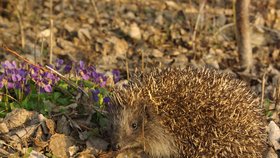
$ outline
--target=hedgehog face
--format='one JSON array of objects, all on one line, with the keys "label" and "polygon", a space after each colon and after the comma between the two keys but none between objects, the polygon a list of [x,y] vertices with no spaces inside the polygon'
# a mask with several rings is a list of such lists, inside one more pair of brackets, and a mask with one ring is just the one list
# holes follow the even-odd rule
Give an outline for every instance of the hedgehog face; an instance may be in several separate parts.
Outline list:
[{"label": "hedgehog face", "polygon": [[131,148],[139,147],[143,147],[143,139],[141,139],[143,131],[143,123],[147,120],[147,116],[144,109],[145,106],[140,104],[136,104],[129,106],[121,107],[123,106],[115,105],[118,107],[114,114],[113,115],[111,128],[113,133],[112,136],[112,145],[115,150]]},{"label": "hedgehog face", "polygon": [[159,120],[156,113],[152,107],[151,101],[144,95],[142,95],[139,93],[133,93],[125,91],[127,93],[120,93],[116,94],[118,98],[114,98],[111,106],[109,111],[111,115],[111,130],[112,134],[111,139],[111,144],[114,150],[122,150],[135,148],[139,148],[144,150],[149,156],[154,157],[171,157],[177,154],[178,150],[175,144],[175,140],[173,136],[164,129]]}]

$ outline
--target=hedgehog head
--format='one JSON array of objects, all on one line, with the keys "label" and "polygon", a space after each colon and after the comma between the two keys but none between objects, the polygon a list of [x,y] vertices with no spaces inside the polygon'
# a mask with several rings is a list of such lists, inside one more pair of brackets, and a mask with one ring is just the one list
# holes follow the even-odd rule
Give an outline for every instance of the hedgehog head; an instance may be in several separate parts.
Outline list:
[{"label": "hedgehog head", "polygon": [[118,150],[123,150],[131,148],[141,148],[148,154],[153,157],[169,157],[177,153],[177,149],[175,145],[175,141],[172,135],[165,130],[162,126],[156,114],[149,101],[142,90],[133,88],[119,91],[115,91],[109,110],[111,121],[112,134],[111,138],[111,142],[113,149]]}]

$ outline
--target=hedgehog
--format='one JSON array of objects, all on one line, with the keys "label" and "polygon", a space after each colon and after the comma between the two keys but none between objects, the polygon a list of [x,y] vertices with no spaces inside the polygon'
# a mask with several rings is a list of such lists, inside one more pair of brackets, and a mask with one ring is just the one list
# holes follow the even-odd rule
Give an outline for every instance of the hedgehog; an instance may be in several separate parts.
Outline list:
[{"label": "hedgehog", "polygon": [[209,157],[222,158],[237,157],[244,158],[263,157],[266,147],[265,119],[263,110],[260,107],[260,100],[256,94],[252,91],[246,83],[228,74],[222,73],[216,70],[208,69],[204,68],[200,69],[190,67],[186,68],[169,68],[161,70],[157,69],[151,72],[134,77],[129,84],[122,88],[115,89],[108,107],[109,116],[111,123],[111,143],[113,150],[121,151],[122,150],[137,148],[142,149],[148,156],[153,158],[184,157]]}]

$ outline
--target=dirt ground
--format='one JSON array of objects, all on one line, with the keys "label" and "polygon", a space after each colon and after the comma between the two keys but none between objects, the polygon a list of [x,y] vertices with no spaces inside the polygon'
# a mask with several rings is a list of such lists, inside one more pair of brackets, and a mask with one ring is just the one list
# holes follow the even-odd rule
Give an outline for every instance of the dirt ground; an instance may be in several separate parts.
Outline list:
[{"label": "dirt ground", "polygon": [[[230,73],[238,78],[247,82],[262,99],[262,105],[267,111],[267,122],[273,120],[276,124],[280,123],[279,117],[280,101],[280,44],[280,2],[276,0],[261,1],[257,0],[251,0],[250,13],[250,19],[251,43],[253,47],[253,54],[254,66],[251,72],[244,72],[240,67],[240,63],[236,45],[232,5],[232,1],[219,0],[207,1],[204,7],[202,7],[203,0],[71,0],[12,0],[0,0],[0,46],[6,46],[33,62],[38,63],[48,63],[50,58],[50,52],[53,52],[52,60],[60,59],[75,61],[83,60],[94,65],[101,71],[117,69],[121,71],[122,79],[126,79],[129,73],[136,71],[148,72],[153,68],[178,67],[185,67],[189,65],[196,67],[207,67]],[[55,154],[57,141],[64,143],[65,150],[73,146],[73,157],[77,156],[78,151],[83,151],[87,156],[93,153],[97,155],[106,148],[106,140],[100,139],[89,140],[82,142],[78,141],[79,147],[74,146],[74,142],[70,136],[56,134],[50,141],[53,146],[45,142],[38,143],[32,147],[45,154],[50,151]],[[0,60],[16,60],[15,56],[0,48]],[[26,116],[38,117],[38,114],[28,114]],[[95,144],[105,147],[97,149]],[[17,150],[23,152],[24,145]],[[89,143],[94,149],[89,150]],[[279,150],[274,145],[272,150]],[[67,157],[64,152],[60,157]],[[47,144],[49,151],[45,152]],[[83,134],[79,130],[80,138]],[[49,129],[52,125],[46,125]]]}]

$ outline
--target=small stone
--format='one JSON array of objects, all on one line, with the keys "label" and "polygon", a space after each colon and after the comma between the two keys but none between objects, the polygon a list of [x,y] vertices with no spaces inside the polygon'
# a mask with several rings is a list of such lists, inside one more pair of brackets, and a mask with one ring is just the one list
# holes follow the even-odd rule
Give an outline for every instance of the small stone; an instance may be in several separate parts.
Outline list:
[{"label": "small stone", "polygon": [[137,24],[135,23],[134,23],[130,25],[129,32],[129,36],[134,39],[139,40],[141,39],[141,31]]},{"label": "small stone", "polygon": [[268,140],[269,144],[273,146],[275,150],[279,150],[280,149],[280,145],[278,141],[280,138],[280,129],[276,124],[274,121],[270,121],[269,126],[268,124],[269,128],[269,133]]},{"label": "small stone", "polygon": [[70,156],[69,150],[69,146],[70,147],[74,145],[73,139],[71,137],[63,135],[64,134],[54,134],[50,139],[49,147],[52,154],[55,156],[63,158],[66,158]]},{"label": "small stone", "polygon": [[157,49],[153,49],[152,54],[152,56],[159,58],[159,57],[163,57],[163,53]]},{"label": "small stone", "polygon": [[78,152],[79,148],[80,147],[78,147],[74,145],[74,146],[69,147],[69,155],[72,157]]},{"label": "small stone", "polygon": [[46,156],[34,150],[32,150],[28,157],[29,158],[48,158]]},{"label": "small stone", "polygon": [[176,56],[182,54],[178,51],[177,50],[173,51],[170,55]]},{"label": "small stone", "polygon": [[4,133],[8,133],[9,131],[9,130],[6,124],[2,122],[1,124],[0,122],[0,133],[3,134]]},{"label": "small stone", "polygon": [[33,119],[33,118],[37,116],[38,115],[34,112],[31,112],[24,109],[16,109],[6,115],[6,117],[5,117],[3,122],[7,124],[6,125],[10,130],[17,127],[21,126],[28,121]]},{"label": "small stone", "polygon": [[180,7],[176,2],[172,1],[167,1],[165,2],[168,7],[179,10],[180,8]]}]

